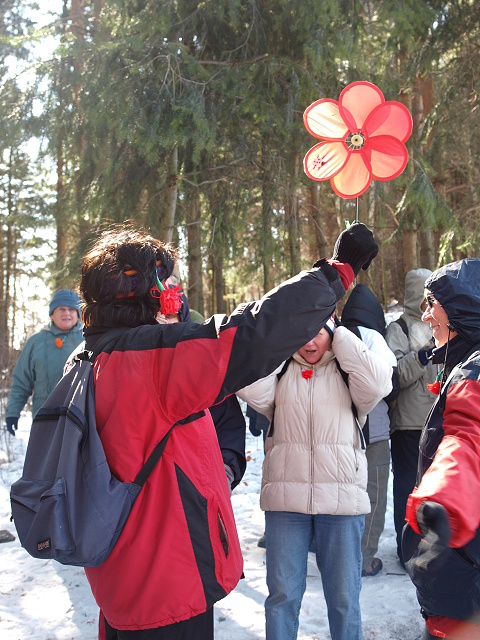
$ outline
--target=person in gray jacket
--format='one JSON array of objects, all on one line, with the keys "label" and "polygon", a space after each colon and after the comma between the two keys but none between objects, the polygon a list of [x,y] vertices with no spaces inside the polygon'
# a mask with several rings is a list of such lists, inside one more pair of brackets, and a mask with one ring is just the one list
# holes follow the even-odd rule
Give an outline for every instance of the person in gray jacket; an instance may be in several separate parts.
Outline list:
[{"label": "person in gray jacket", "polygon": [[424,293],[425,280],[433,273],[427,269],[420,268],[407,272],[405,279],[404,312],[396,321],[390,323],[386,330],[386,342],[396,356],[400,392],[391,411],[391,452],[393,475],[393,504],[398,556],[400,563],[404,567],[401,545],[402,532],[405,522],[407,500],[415,485],[421,431],[428,413],[435,399],[426,385],[435,381],[438,369],[430,360],[434,344],[430,327],[421,320],[426,304]]},{"label": "person in gray jacket", "polygon": [[396,359],[385,340],[385,315],[381,304],[372,291],[365,284],[357,284],[349,296],[342,313],[342,323],[363,341],[367,347],[392,366],[392,390],[388,396],[382,399],[370,412],[363,430],[367,446],[366,451],[368,466],[368,478],[367,491],[372,509],[365,517],[365,528],[362,538],[362,576],[375,576],[380,572],[383,566],[382,560],[375,556],[384,527],[387,504],[388,482],[390,462],[390,428],[389,405],[397,398],[399,390]]},{"label": "person in gray jacket", "polygon": [[71,352],[83,341],[82,324],[79,320],[80,310],[80,298],[75,292],[67,289],[63,289],[55,292],[49,304],[50,323],[28,339],[18,358],[12,373],[12,383],[5,411],[6,419],[6,428],[10,434],[14,436],[17,429],[19,416],[28,399],[32,393],[32,419],[34,417],[46,399],[62,376],[64,366]]}]

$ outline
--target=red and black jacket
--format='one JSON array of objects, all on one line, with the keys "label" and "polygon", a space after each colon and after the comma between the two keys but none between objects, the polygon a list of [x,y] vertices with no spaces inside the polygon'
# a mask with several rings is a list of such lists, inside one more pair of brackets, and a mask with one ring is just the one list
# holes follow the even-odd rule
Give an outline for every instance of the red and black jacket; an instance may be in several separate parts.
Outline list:
[{"label": "red and black jacket", "polygon": [[273,370],[320,331],[353,278],[350,266],[324,264],[291,279],[256,302],[242,305],[229,317],[216,314],[204,324],[145,325],[133,328],[89,328],[85,330],[86,349],[96,352],[100,343],[104,345],[95,359],[96,415],[98,428],[112,472],[123,481],[132,481],[155,446],[175,424],[162,458],[139,495],[123,531],[109,558],[100,567],[85,569],[94,595],[110,626],[120,629],[149,629],[185,620],[202,613],[234,588],[242,573],[242,560],[223,462],[212,420],[206,409]]},{"label": "red and black jacket", "polygon": [[420,445],[418,486],[409,498],[406,517],[408,524],[403,535],[404,558],[408,561],[410,557],[419,555],[418,548],[421,538],[416,518],[417,507],[427,499],[440,503],[447,509],[452,535],[449,545],[435,562],[431,563],[427,571],[419,568],[413,563],[408,563],[409,572],[416,587],[419,604],[426,616],[439,616],[464,620],[473,620],[480,625],[480,421],[480,352],[477,345],[453,370],[449,379],[431,410],[422,433]]},{"label": "red and black jacket", "polygon": [[[425,423],[420,442],[419,472],[417,486],[409,498],[402,544],[407,567],[417,590],[418,600],[427,619],[427,628],[444,633],[444,637],[480,637],[480,369],[480,258],[468,258],[443,266],[428,277],[425,286],[436,298],[447,315],[449,328],[455,336],[433,352],[433,363],[444,362],[444,368],[440,393]],[[428,545],[419,545],[421,537],[417,519],[418,508],[426,499],[442,505],[448,514],[451,536],[448,547],[425,563],[410,562],[409,558],[419,556],[429,551]],[[453,631],[457,620],[469,621],[474,626],[464,633],[461,629]]]}]

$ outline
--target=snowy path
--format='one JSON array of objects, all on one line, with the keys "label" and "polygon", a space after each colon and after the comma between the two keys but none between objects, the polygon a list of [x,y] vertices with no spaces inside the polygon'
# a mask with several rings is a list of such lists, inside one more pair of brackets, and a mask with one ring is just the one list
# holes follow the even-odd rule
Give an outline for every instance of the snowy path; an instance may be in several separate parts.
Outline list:
[{"label": "snowy path", "polygon": [[[82,569],[64,566],[52,561],[44,562],[31,558],[16,541],[0,544],[0,639],[8,640],[95,640],[97,636],[97,609]],[[216,640],[256,640],[264,638],[264,622],[263,603],[266,596],[265,573],[265,552],[257,547],[257,541],[263,532],[264,518],[258,504],[263,456],[262,440],[251,436],[247,429],[247,448],[249,459],[244,479],[234,492],[232,499],[245,561],[245,577],[234,591],[215,607]],[[419,640],[423,624],[413,586],[396,559],[390,481],[388,512],[378,555],[383,559],[384,569],[377,577],[363,579],[361,598],[364,640]],[[30,416],[26,413],[20,420],[16,438],[10,438],[9,445],[12,451],[12,461],[8,463],[4,452],[7,442],[2,431],[0,443],[0,528],[16,533],[10,520],[9,487],[20,476],[30,427]],[[299,640],[326,640],[330,638],[320,577],[312,554],[309,554],[308,581],[300,619]]]}]

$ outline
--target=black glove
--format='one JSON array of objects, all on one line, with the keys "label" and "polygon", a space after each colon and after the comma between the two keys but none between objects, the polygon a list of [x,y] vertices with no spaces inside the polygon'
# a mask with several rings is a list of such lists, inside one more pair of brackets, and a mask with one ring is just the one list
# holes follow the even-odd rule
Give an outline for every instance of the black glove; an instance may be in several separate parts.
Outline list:
[{"label": "black glove", "polygon": [[13,436],[15,436],[15,432],[18,428],[18,417],[6,417],[6,428],[9,433]]},{"label": "black glove", "polygon": [[252,421],[250,421],[249,425],[249,429],[251,433],[253,436],[257,437],[261,435],[262,431],[256,427],[254,422]]},{"label": "black glove", "polygon": [[421,349],[417,351],[418,359],[419,361],[422,366],[427,366],[429,362],[429,360],[432,354],[433,350],[434,349],[431,348],[427,349]]},{"label": "black glove", "polygon": [[262,432],[261,429],[256,426],[257,419],[259,414],[249,406],[247,404],[247,409],[246,414],[249,419],[249,429],[253,436],[257,437],[261,435]]},{"label": "black glove", "polygon": [[418,546],[419,555],[414,561],[417,567],[423,569],[427,569],[430,564],[441,555],[447,546],[451,536],[450,526],[446,509],[441,504],[426,500],[420,505],[417,511],[417,523],[422,535],[422,540]]},{"label": "black glove", "polygon": [[378,246],[371,231],[362,223],[356,222],[352,224],[340,234],[336,241],[332,258],[340,262],[350,264],[356,277],[360,269],[366,270],[378,253]]}]

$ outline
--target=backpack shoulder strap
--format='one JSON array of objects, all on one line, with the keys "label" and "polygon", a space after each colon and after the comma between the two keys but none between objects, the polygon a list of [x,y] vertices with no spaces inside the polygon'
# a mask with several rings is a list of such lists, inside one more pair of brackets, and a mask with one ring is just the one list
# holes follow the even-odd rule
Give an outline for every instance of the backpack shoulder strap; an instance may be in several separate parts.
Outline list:
[{"label": "backpack shoulder strap", "polygon": [[56,411],[72,411],[77,414],[86,410],[87,393],[93,371],[91,363],[87,361],[79,360],[74,359],[71,366],[58,382],[41,407],[32,422],[43,420],[52,413],[52,408]]},{"label": "backpack shoulder strap", "polygon": [[408,339],[409,332],[408,331],[408,326],[405,320],[401,315],[397,320],[393,321],[395,322],[400,326],[403,332]]},{"label": "backpack shoulder strap", "polygon": [[134,480],[133,483],[143,488],[143,486],[151,474],[163,453],[174,426],[173,425],[162,439],[155,447],[142,468]]},{"label": "backpack shoulder strap", "polygon": [[[364,433],[361,426],[359,421],[357,409],[352,399],[351,406],[355,421],[360,435],[361,445],[363,450],[367,449],[366,448],[366,443]],[[348,374],[342,369],[337,359],[335,357],[335,362],[340,373],[348,389],[349,385],[348,378]]]},{"label": "backpack shoulder strap", "polygon": [[[343,380],[347,387],[349,387],[349,384],[348,375],[342,368],[340,364],[336,358],[335,359],[335,363],[337,367],[337,368],[341,375]],[[355,409],[355,415],[356,413],[356,407]]]},{"label": "backpack shoulder strap", "polygon": [[[169,438],[175,425],[173,425],[159,443],[155,447],[149,456],[147,460],[135,478],[133,483],[141,487],[145,484],[161,457],[164,451]],[[75,355],[73,360],[74,366],[66,375],[75,375],[74,372],[75,365],[77,370],[81,368],[81,363],[86,362],[90,365],[85,370],[88,376],[93,370],[92,363],[94,359],[94,353],[84,350]],[[102,341],[99,353],[104,345],[108,343],[108,341]]]},{"label": "backpack shoulder strap", "polygon": [[159,443],[157,444],[133,482],[142,488],[143,486],[159,461],[164,451],[170,436],[175,426],[178,424],[185,425],[206,415],[204,410],[190,415],[186,418],[179,421],[172,426]]},{"label": "backpack shoulder strap", "polygon": [[277,383],[283,376],[285,374],[292,359],[292,356],[290,356],[285,362],[281,370],[277,375]]},{"label": "backpack shoulder strap", "polygon": [[[286,372],[290,363],[293,360],[291,355],[285,362],[282,368],[278,374],[277,372],[277,383],[283,376]],[[273,408],[273,412],[268,429],[267,430],[266,437],[272,437],[274,432],[274,425],[275,405]]]}]

